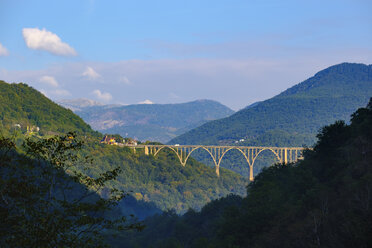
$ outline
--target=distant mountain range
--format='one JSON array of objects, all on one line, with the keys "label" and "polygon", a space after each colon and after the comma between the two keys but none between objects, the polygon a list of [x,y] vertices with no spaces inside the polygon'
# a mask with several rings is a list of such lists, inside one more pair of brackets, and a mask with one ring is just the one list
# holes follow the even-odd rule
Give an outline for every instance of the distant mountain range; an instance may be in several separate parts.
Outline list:
[{"label": "distant mountain range", "polygon": [[102,132],[119,134],[126,137],[132,137],[143,141],[148,140],[166,143],[171,139],[191,129],[201,125],[209,121],[229,116],[235,112],[231,109],[215,101],[209,100],[200,100],[178,104],[140,104],[123,106],[113,105],[103,105],[97,102],[86,99],[77,99],[75,100],[64,100],[59,102],[61,105],[71,109],[88,123],[95,129]]}]

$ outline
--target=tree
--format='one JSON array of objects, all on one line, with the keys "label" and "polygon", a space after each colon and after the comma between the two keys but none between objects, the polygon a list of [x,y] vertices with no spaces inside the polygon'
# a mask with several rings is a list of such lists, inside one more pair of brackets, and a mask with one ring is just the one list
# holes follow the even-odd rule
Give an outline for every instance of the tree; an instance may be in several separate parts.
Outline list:
[{"label": "tree", "polygon": [[121,191],[111,189],[106,198],[98,196],[102,190],[107,189],[106,184],[117,177],[120,172],[119,168],[104,172],[98,177],[94,178],[82,173],[84,169],[92,165],[92,159],[87,156],[83,156],[79,153],[84,143],[77,138],[75,133],[70,133],[46,139],[35,140],[29,138],[25,140],[20,150],[11,139],[0,138],[0,237],[0,247],[100,247],[104,246],[103,234],[112,230],[143,229],[142,223],[128,221],[125,217],[115,218],[113,216],[115,205],[126,195]]}]

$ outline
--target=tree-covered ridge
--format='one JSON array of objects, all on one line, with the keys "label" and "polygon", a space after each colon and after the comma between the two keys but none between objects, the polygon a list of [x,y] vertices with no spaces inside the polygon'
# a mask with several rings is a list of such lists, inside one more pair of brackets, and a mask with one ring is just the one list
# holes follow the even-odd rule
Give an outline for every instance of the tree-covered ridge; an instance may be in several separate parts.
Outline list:
[{"label": "tree-covered ridge", "polygon": [[[203,205],[212,200],[232,192],[244,195],[247,181],[239,175],[226,170],[221,172],[221,178],[217,177],[214,169],[190,159],[186,167],[182,167],[175,155],[168,150],[164,150],[156,158],[144,155],[144,151],[138,150],[136,154],[127,148],[107,145],[98,143],[104,135],[93,131],[82,119],[72,112],[54,103],[34,89],[24,84],[8,84],[1,81],[0,104],[2,122],[0,128],[0,133],[8,137],[17,133],[17,143],[21,144],[26,137],[31,137],[24,126],[39,126],[40,130],[35,136],[41,138],[49,137],[56,133],[62,133],[69,130],[77,132],[84,141],[85,145],[81,152],[93,158],[95,165],[80,171],[85,175],[97,176],[101,173],[119,166],[122,171],[115,180],[108,184],[131,194],[140,202],[128,201],[120,204],[124,213],[133,213],[145,217],[160,210],[175,209],[178,213],[183,212],[190,208],[200,209]],[[20,133],[15,124],[20,124],[22,129]],[[138,205],[142,205],[142,210],[138,212]],[[149,203],[155,204],[151,207]]]},{"label": "tree-covered ridge", "polygon": [[174,139],[169,143],[190,144],[208,144],[231,143],[242,138],[246,139],[243,144],[254,145],[285,146],[293,145],[298,146],[305,144],[309,146],[315,142],[315,135],[321,127],[339,119],[347,120],[354,109],[365,105],[372,94],[372,65],[344,63],[327,68],[316,75],[272,98],[240,111],[227,118],[209,122]]},{"label": "tree-covered ridge", "polygon": [[119,165],[122,171],[111,185],[116,188],[130,192],[138,200],[148,202],[152,202],[161,210],[173,209],[178,213],[182,213],[186,211],[190,208],[199,209],[212,200],[225,196],[230,193],[241,195],[245,195],[245,190],[248,180],[233,172],[223,169],[220,173],[220,177],[217,176],[214,168],[209,167],[191,158],[188,161],[185,167],[180,164],[178,159],[172,151],[166,149],[162,151],[155,157],[151,155],[145,155],[143,150],[137,149],[135,154],[131,149],[115,146],[111,146],[95,143],[89,143],[85,152],[95,158],[95,166],[85,171],[89,175],[97,175],[103,170],[111,169]]},{"label": "tree-covered ridge", "polygon": [[84,121],[70,110],[61,107],[33,88],[23,83],[15,84],[16,83],[10,84],[0,80],[0,125],[2,132],[8,133],[11,129],[18,128],[26,132],[27,126],[36,128],[37,127],[41,128],[38,132],[42,135],[61,133],[65,133],[70,131],[74,131],[82,134],[87,133],[92,134],[96,133]]},{"label": "tree-covered ridge", "polygon": [[[242,110],[226,118],[209,122],[174,139],[169,143],[190,144],[232,144],[241,139],[246,140],[235,145],[262,146],[311,146],[315,143],[318,130],[323,126],[338,120],[348,120],[354,110],[367,104],[369,98],[372,94],[372,65],[344,63],[330,67],[316,74],[316,75],[272,98],[258,103],[251,107]],[[230,169],[243,175],[248,176],[249,171],[243,158],[237,153],[227,153],[221,164],[222,167]],[[273,164],[274,158],[269,154],[264,154],[255,163],[254,170],[256,175],[263,167]],[[197,152],[193,156],[203,163],[211,165],[206,156]]]},{"label": "tree-covered ridge", "polygon": [[94,128],[102,132],[111,133],[117,133],[127,137],[134,137],[142,141],[151,140],[164,143],[177,136],[208,121],[225,117],[235,113],[231,109],[215,101],[209,100],[196,100],[198,101],[176,104],[140,104],[124,106],[96,106],[81,108],[75,112]]},{"label": "tree-covered ridge", "polygon": [[169,212],[149,218],[146,222],[147,227],[143,232],[136,234],[126,234],[112,244],[121,247],[273,247],[372,247],[372,199],[371,195],[372,169],[372,97],[367,107],[358,109],[352,116],[350,126],[340,120],[323,128],[317,136],[318,140],[313,151],[306,151],[304,160],[297,163],[288,165],[280,164],[264,169],[247,188],[247,197],[231,196],[208,203],[200,212],[189,211],[181,217]]}]

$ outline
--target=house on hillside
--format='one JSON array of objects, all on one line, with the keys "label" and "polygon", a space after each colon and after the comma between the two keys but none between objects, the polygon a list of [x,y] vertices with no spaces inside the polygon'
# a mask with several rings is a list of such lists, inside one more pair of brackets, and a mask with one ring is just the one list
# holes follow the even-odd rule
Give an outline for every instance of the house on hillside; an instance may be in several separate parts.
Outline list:
[{"label": "house on hillside", "polygon": [[118,144],[115,139],[116,138],[110,137],[107,135],[103,136],[105,137],[99,142],[101,143],[113,145],[117,145]]},{"label": "house on hillside", "polygon": [[138,143],[137,140],[136,140],[132,138],[124,138],[124,144],[128,146],[128,145],[131,146],[137,146]]},{"label": "house on hillside", "polygon": [[32,135],[40,131],[40,128],[37,126],[27,126],[26,132],[28,135]]}]

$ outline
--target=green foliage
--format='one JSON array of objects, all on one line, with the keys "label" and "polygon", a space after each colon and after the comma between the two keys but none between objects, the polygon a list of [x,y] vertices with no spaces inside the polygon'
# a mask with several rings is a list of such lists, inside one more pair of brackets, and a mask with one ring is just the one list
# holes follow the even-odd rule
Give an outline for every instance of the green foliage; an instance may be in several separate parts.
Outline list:
[{"label": "green foliage", "polygon": [[156,206],[162,210],[173,209],[178,213],[183,213],[190,208],[199,209],[208,202],[231,193],[244,195],[247,180],[237,174],[224,169],[220,172],[221,176],[217,177],[215,169],[208,167],[193,159],[189,159],[185,167],[180,164],[176,155],[171,151],[166,149],[160,152],[156,157],[145,155],[143,149],[136,149],[136,153],[129,148],[93,143],[88,143],[85,149],[85,153],[95,158],[94,165],[84,172],[90,175],[95,175],[105,170],[120,166],[122,172],[115,181],[111,183],[113,187],[132,192],[131,194],[138,200],[155,203]]},{"label": "green foliage", "polygon": [[305,154],[305,159],[295,164],[286,165],[278,164],[264,169],[247,188],[247,197],[242,199],[236,196],[231,196],[214,201],[205,206],[199,214],[191,210],[181,217],[169,214],[157,215],[145,221],[149,228],[138,234],[130,233],[121,236],[128,246],[117,240],[115,244],[124,244],[120,247],[159,247],[170,242],[181,247],[318,247],[372,247],[372,199],[371,195],[372,167],[372,97],[367,107],[359,109],[352,115],[350,126],[340,121],[323,128],[318,135],[318,140],[313,151],[308,150]]},{"label": "green foliage", "polygon": [[[40,93],[24,84],[7,84],[0,81],[0,110],[2,115],[4,125],[0,127],[0,131],[5,135],[16,134],[16,143],[21,145],[25,137],[37,137],[43,134],[56,133],[63,130],[73,130],[83,134],[82,138],[86,144],[82,149],[81,153],[94,159],[93,165],[83,168],[77,167],[75,171],[83,176],[97,177],[104,172],[120,167],[121,171],[116,180],[108,183],[103,192],[115,188],[131,193],[138,201],[124,199],[119,206],[123,214],[134,214],[142,218],[165,209],[176,209],[177,213],[185,212],[189,208],[199,209],[208,202],[231,192],[244,195],[247,181],[237,174],[221,170],[221,178],[217,177],[213,169],[190,159],[186,167],[182,167],[173,153],[166,150],[161,152],[157,158],[146,156],[138,149],[136,155],[127,148],[98,144],[103,135],[93,131],[76,115],[70,111],[52,102]],[[40,127],[42,132],[38,135],[29,135],[23,130],[15,129],[14,124],[20,124],[24,127],[23,119],[29,125],[36,125]],[[184,109],[191,109],[194,104],[198,111],[204,107],[199,106],[204,104],[209,105],[208,101],[191,103]],[[34,122],[28,119],[30,113],[39,122]],[[139,105],[141,111],[147,109],[146,105]],[[119,140],[123,138],[119,135],[112,135]],[[49,134],[41,137],[50,137]],[[150,203],[155,202],[155,206]]]},{"label": "green foliage", "polygon": [[18,151],[14,142],[6,138],[0,138],[0,247],[104,247],[102,230],[117,230],[142,229],[142,225],[135,223],[126,224],[126,218],[121,216],[113,218],[108,214],[124,196],[123,192],[115,189],[111,190],[108,197],[104,199],[98,195],[108,182],[115,179],[120,171],[119,168],[105,171],[96,177],[90,177],[83,174],[78,170],[90,165],[92,161],[89,157],[83,157],[78,153],[81,149],[83,143],[77,139],[72,132],[64,136],[57,136],[46,139],[34,140],[29,138],[25,140],[22,150]]},{"label": "green foliage", "polygon": [[[30,126],[40,127],[39,135],[54,135],[60,133],[65,133],[72,131],[82,134],[98,135],[82,119],[69,110],[61,107],[50,100],[39,92],[23,83],[15,84],[8,84],[3,81],[0,81],[0,127],[4,135],[8,135],[14,129],[20,129],[25,134],[27,126],[32,127]],[[20,124],[21,128],[15,127],[16,124]]]},{"label": "green foliage", "polygon": [[[241,110],[229,117],[209,122],[170,141],[169,144],[235,144],[234,142],[243,138],[246,141],[238,143],[238,145],[261,146],[312,146],[316,140],[316,134],[324,125],[328,125],[337,120],[348,120],[354,110],[365,105],[372,94],[372,65],[342,63],[328,68],[317,73],[316,75],[272,98]],[[227,155],[220,165],[248,177],[247,165],[241,155]],[[257,173],[264,166],[272,164],[272,158],[269,162],[255,163]],[[208,160],[206,155],[195,153],[194,157],[206,164]]]}]

